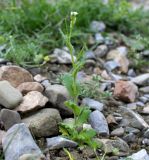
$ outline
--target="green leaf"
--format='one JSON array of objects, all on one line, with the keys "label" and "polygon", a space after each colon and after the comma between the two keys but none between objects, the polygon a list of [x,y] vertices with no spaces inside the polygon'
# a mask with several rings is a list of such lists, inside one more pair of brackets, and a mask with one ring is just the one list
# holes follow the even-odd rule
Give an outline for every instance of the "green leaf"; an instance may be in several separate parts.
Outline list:
[{"label": "green leaf", "polygon": [[80,115],[81,111],[81,108],[73,102],[71,101],[66,101],[64,104],[70,109],[72,110],[75,115],[76,116]]}]

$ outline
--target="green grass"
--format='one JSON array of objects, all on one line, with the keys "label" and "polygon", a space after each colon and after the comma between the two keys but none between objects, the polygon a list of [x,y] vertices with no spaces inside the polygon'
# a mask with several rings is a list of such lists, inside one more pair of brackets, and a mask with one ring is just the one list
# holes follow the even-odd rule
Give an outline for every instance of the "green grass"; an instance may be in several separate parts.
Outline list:
[{"label": "green grass", "polygon": [[32,3],[27,0],[23,0],[18,3],[14,0],[10,1],[4,1],[4,0],[0,2],[0,44],[6,44],[6,48],[0,55],[8,59],[9,60],[21,65],[36,64],[40,63],[42,60],[44,55],[46,55],[50,52],[56,47],[60,47],[64,45],[64,41],[59,31],[61,28],[65,33],[69,19],[68,15],[72,11],[76,11],[79,13],[78,20],[73,33],[72,38],[72,42],[74,46],[79,48],[80,44],[87,41],[87,37],[91,32],[89,27],[92,20],[103,20],[107,27],[106,32],[116,31],[130,37],[139,34],[143,37],[149,38],[149,27],[147,27],[149,24],[149,11],[143,11],[141,8],[134,11],[129,3],[124,0],[119,1],[115,0],[110,0],[108,5],[101,4],[101,0],[77,0],[73,1],[67,0],[59,0],[52,3],[47,3],[46,0],[33,0]]}]

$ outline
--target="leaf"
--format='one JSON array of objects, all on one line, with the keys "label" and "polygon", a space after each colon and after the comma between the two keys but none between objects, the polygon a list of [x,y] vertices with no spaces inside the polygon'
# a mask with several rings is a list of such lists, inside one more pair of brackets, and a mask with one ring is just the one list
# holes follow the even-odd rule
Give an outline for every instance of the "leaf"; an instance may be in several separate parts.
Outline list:
[{"label": "leaf", "polygon": [[72,110],[75,115],[76,116],[80,115],[81,111],[81,108],[73,102],[71,101],[66,101],[64,104],[70,109]]}]

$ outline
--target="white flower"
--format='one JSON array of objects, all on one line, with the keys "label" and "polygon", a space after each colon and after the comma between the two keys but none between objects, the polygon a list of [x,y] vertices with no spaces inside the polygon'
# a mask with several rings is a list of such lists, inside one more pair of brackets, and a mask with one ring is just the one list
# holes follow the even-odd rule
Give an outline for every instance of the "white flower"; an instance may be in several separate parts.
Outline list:
[{"label": "white flower", "polygon": [[79,14],[76,12],[71,12],[71,16],[75,16]]}]

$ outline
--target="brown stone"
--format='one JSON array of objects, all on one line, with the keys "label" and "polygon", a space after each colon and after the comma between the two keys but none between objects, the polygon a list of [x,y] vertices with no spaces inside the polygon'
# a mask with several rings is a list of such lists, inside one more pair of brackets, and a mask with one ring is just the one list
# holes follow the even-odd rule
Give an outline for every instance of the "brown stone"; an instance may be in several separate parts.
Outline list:
[{"label": "brown stone", "polygon": [[18,90],[24,94],[29,93],[27,92],[34,91],[43,92],[44,88],[43,87],[40,83],[36,82],[25,82],[21,84],[17,87]]},{"label": "brown stone", "polygon": [[119,99],[125,102],[134,102],[138,94],[138,88],[135,84],[130,81],[124,81],[120,80],[115,83],[114,96]]},{"label": "brown stone", "polygon": [[42,95],[40,92],[36,91],[32,91],[28,93],[28,94],[23,97],[23,102],[14,110],[25,113],[26,112],[28,112],[32,110],[36,110],[36,109],[44,107],[47,102],[48,102],[48,98]]},{"label": "brown stone", "polygon": [[6,80],[10,82],[12,86],[16,87],[22,83],[25,82],[32,82],[33,80],[33,78],[31,74],[26,70],[25,69],[18,66],[13,66],[14,65],[10,66],[4,66],[0,67],[0,80]]}]

